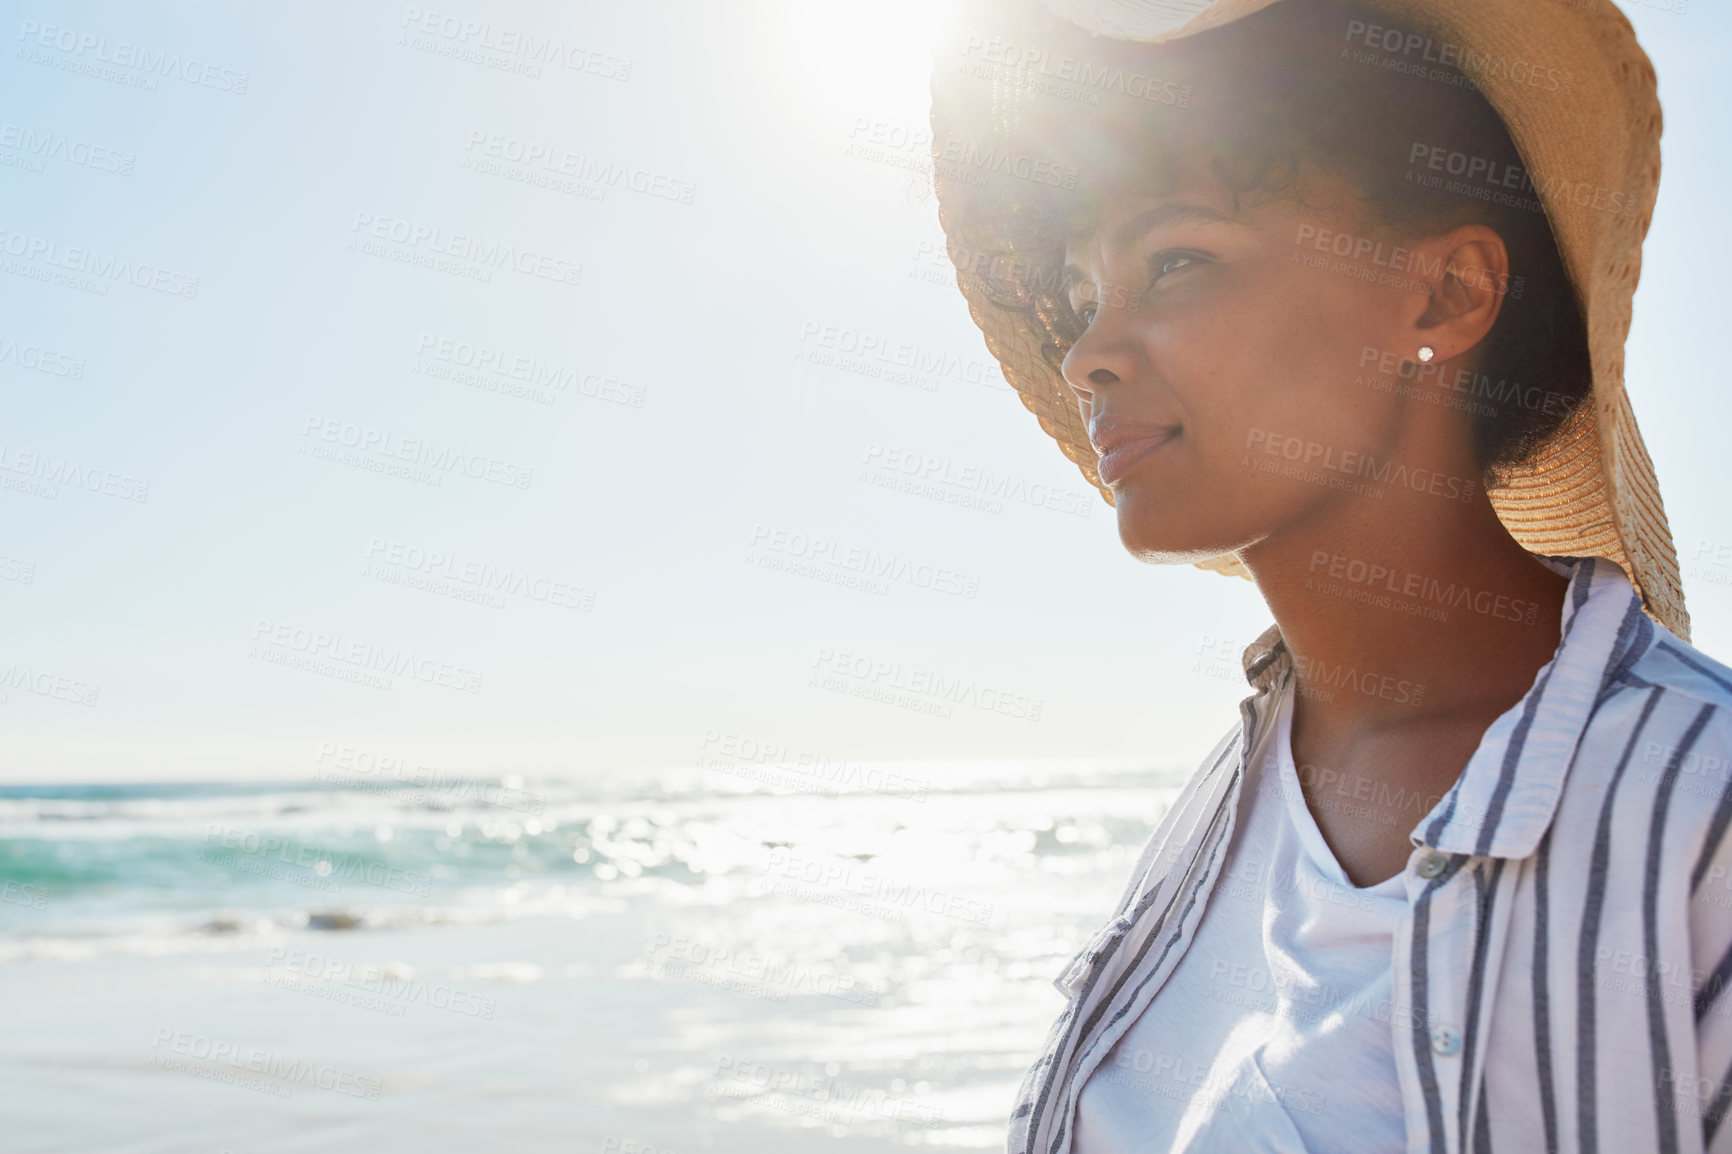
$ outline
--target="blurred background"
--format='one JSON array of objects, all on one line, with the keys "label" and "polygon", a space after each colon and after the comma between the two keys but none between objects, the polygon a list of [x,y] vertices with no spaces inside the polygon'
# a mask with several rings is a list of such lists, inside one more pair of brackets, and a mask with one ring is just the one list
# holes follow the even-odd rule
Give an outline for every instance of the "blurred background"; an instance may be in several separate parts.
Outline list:
[{"label": "blurred background", "polygon": [[[1000,377],[956,290],[931,191],[927,90],[943,8],[914,1],[715,0],[711,3],[223,6],[14,5],[0,62],[0,1007],[0,1104],[15,1151],[552,1150],[997,1149],[1014,1088],[1060,1002],[1048,982],[1112,904],[1138,847],[1182,777],[1236,719],[1239,650],[1268,623],[1250,583],[1136,563],[1119,549],[1111,511],[1054,448]],[[1626,374],[1668,504],[1700,648],[1732,654],[1732,541],[1720,431],[1732,421],[1715,350],[1732,234],[1725,212],[1732,14],[1699,1],[1622,2],[1660,74],[1666,168],[1636,306]]]}]

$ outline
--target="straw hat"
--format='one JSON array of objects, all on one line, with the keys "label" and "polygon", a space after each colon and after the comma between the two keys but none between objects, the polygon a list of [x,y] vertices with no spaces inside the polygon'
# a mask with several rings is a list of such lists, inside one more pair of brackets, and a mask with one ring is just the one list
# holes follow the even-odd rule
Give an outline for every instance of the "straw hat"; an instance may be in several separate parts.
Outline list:
[{"label": "straw hat", "polygon": [[[1586,323],[1593,379],[1591,398],[1530,463],[1489,493],[1494,507],[1514,538],[1535,554],[1608,557],[1630,575],[1652,617],[1686,639],[1690,631],[1676,555],[1653,468],[1623,385],[1624,350],[1646,234],[1659,188],[1661,117],[1655,74],[1628,21],[1610,0],[1367,0],[1397,28],[1442,46],[1447,44],[1505,123],[1537,190]],[[946,176],[945,149],[963,123],[963,108],[989,101],[989,131],[1006,130],[1029,104],[1089,80],[1031,64],[1028,13],[1117,41],[1162,42],[1214,29],[1261,10],[1278,0],[1040,0],[1044,11],[1027,0],[976,1],[996,27],[1010,31],[998,62],[986,66],[991,46],[971,38],[969,59],[940,59],[933,73],[933,157],[940,218],[972,317],[1027,409],[1111,504],[1074,398],[1058,370],[1076,324],[1061,289],[1007,283],[994,269],[1000,256],[1016,259],[1016,247],[993,214],[974,211],[963,180]],[[1539,67],[1569,77],[1568,96],[1534,81]],[[1248,577],[1230,554],[1201,564],[1203,568]],[[1606,210],[1614,193],[1621,211]],[[1007,45],[1020,28],[1024,42]]]}]

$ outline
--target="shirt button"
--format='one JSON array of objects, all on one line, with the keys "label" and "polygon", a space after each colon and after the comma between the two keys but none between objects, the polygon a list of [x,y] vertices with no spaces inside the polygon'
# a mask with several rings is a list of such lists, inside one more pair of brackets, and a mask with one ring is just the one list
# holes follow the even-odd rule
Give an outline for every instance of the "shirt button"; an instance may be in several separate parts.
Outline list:
[{"label": "shirt button", "polygon": [[1461,1049],[1463,1038],[1460,1031],[1450,1026],[1439,1026],[1433,1030],[1431,1036],[1433,1048],[1441,1056],[1451,1056],[1455,1054]]},{"label": "shirt button", "polygon": [[1448,855],[1434,852],[1425,856],[1418,865],[1416,871],[1421,878],[1431,879],[1436,877],[1444,871],[1449,861]]}]

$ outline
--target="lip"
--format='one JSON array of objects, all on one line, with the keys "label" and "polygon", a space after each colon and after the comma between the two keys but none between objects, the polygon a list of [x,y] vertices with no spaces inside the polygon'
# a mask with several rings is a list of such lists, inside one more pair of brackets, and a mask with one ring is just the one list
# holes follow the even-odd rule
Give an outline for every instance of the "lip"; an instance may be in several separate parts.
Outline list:
[{"label": "lip", "polygon": [[1128,474],[1141,461],[1174,439],[1181,430],[1176,426],[1154,426],[1107,420],[1102,420],[1091,425],[1090,439],[1099,454],[1098,473],[1103,484],[1112,486]]}]

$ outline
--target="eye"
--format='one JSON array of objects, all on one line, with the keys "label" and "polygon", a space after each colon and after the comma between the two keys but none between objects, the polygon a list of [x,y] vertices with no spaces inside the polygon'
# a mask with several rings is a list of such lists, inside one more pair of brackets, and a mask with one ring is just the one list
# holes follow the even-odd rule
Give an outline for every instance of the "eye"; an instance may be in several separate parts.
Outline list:
[{"label": "eye", "polygon": [[[1148,262],[1150,287],[1167,276],[1192,266],[1206,263],[1208,259],[1192,251],[1162,250],[1152,255]],[[1090,299],[1073,304],[1073,311],[1085,328],[1091,325],[1099,310],[1099,299]],[[1134,303],[1145,290],[1139,290],[1129,293],[1126,299]],[[1123,294],[1124,289],[1103,288],[1100,292],[1091,295],[1098,297],[1109,291]]]},{"label": "eye", "polygon": [[1149,261],[1150,280],[1151,284],[1174,272],[1190,266],[1202,263],[1201,258],[1192,253],[1172,250],[1164,250],[1154,254]]}]

